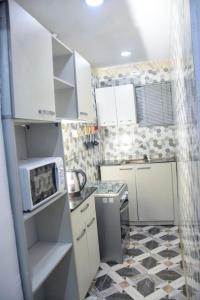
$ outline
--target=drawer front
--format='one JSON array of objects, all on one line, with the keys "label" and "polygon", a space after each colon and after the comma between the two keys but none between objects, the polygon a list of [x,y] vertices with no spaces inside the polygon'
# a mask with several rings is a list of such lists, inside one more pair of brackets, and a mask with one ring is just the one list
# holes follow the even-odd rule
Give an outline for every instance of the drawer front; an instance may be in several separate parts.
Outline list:
[{"label": "drawer front", "polygon": [[87,233],[86,229],[85,227],[75,233],[74,234],[74,249],[75,255],[76,267],[78,283],[79,294],[80,296],[80,300],[84,299],[87,292],[90,286],[91,282],[90,274],[87,270],[90,263],[89,258],[88,248]]},{"label": "drawer front", "polygon": [[72,213],[71,218],[72,228],[72,232],[74,240],[75,240],[78,235],[82,232],[85,227],[85,221],[82,217],[82,219],[77,217],[78,216]]},{"label": "drawer front", "polygon": [[88,220],[88,221],[86,224],[86,231],[87,237],[88,249],[90,264],[90,272],[89,277],[90,275],[90,281],[92,282],[93,278],[94,279],[99,267],[100,263],[99,243],[98,239],[97,222],[96,218],[96,214],[97,213],[93,212]]},{"label": "drawer front", "polygon": [[90,196],[82,205],[72,212],[71,216],[72,228],[76,266],[77,275],[80,300],[84,299],[86,294],[97,271],[99,264],[99,257],[98,240],[96,220],[95,205],[94,200],[94,196]]},{"label": "drawer front", "polygon": [[91,214],[95,212],[95,207],[94,196],[92,195],[79,206],[76,210],[72,212],[72,217],[76,219],[78,223],[80,220],[84,220],[85,224],[87,221]]}]

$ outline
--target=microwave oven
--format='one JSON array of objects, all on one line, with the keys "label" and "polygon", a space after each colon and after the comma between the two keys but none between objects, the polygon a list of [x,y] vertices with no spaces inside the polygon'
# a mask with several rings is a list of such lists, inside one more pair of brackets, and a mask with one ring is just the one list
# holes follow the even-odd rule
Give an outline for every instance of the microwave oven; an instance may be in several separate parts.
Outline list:
[{"label": "microwave oven", "polygon": [[65,189],[65,184],[64,165],[62,157],[49,157],[47,158],[33,158],[19,161],[19,172],[20,182],[22,194],[23,210],[26,211],[31,211],[46,202]]}]

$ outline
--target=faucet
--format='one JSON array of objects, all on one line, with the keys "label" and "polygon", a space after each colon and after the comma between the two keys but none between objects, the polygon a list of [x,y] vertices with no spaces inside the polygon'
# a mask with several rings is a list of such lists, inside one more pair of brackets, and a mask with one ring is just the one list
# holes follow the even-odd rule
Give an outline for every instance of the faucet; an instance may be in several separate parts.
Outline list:
[{"label": "faucet", "polygon": [[[149,144],[147,141],[146,146],[147,150],[148,148],[148,153],[143,155],[143,159],[147,162],[150,162],[151,158],[150,152],[149,147],[150,149]],[[138,145],[139,148],[143,148],[144,147],[144,143],[143,142]]]}]

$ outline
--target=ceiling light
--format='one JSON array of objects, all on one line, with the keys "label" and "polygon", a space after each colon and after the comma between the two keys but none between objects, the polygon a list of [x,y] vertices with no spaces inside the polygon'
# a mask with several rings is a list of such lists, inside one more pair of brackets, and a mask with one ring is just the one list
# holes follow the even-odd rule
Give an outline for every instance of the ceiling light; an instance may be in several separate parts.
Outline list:
[{"label": "ceiling light", "polygon": [[131,54],[131,52],[129,51],[122,51],[121,54],[121,56],[126,57],[130,56]]},{"label": "ceiling light", "polygon": [[105,0],[85,0],[86,4],[89,6],[93,6],[93,7],[102,5],[104,1]]}]

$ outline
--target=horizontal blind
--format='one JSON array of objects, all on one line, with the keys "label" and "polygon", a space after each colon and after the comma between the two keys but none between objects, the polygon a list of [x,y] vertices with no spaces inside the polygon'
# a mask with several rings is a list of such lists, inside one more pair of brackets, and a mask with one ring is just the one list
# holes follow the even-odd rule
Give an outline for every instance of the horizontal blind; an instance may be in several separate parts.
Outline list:
[{"label": "horizontal blind", "polygon": [[141,86],[135,87],[136,99],[137,113],[137,117],[139,125],[143,126],[158,125],[166,125],[173,124],[173,118],[172,99],[171,82],[160,82],[162,83],[157,83]]}]

